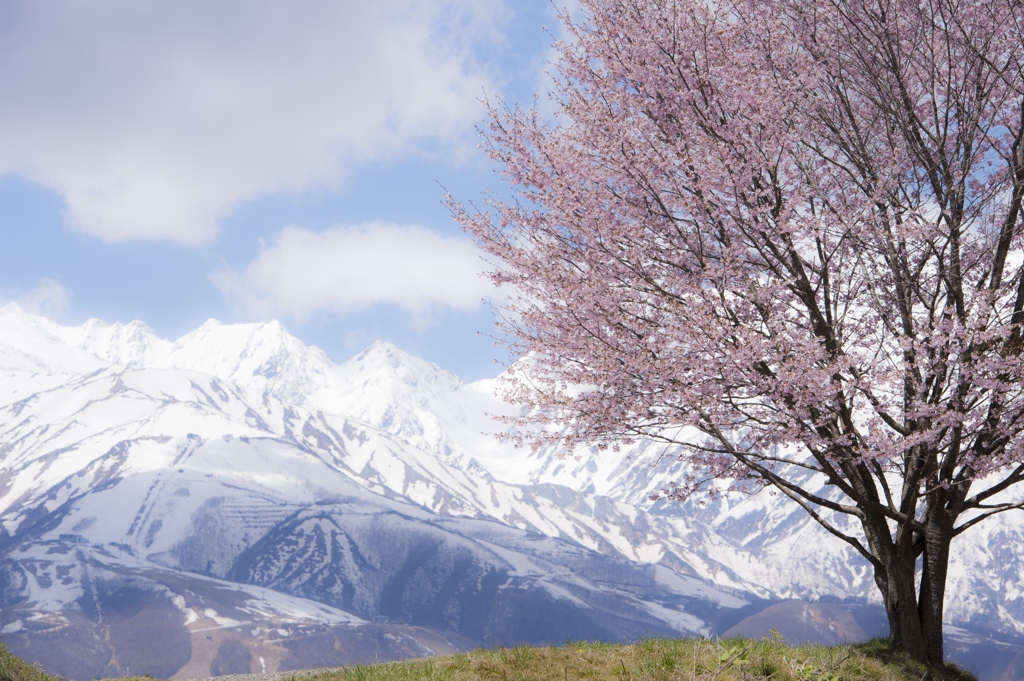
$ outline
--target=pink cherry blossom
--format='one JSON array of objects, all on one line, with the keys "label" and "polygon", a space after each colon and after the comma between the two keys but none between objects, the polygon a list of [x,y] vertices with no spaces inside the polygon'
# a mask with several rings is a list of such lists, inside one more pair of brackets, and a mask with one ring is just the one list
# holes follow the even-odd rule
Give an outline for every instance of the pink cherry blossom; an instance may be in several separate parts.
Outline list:
[{"label": "pink cherry blossom", "polygon": [[[498,264],[492,278],[513,292],[500,324],[515,352],[532,357],[509,382],[506,396],[529,407],[521,419],[521,442],[612,447],[639,437],[672,443],[693,474],[661,494],[680,500],[726,478],[745,490],[770,485],[796,502],[837,537],[855,547],[873,566],[894,637],[918,659],[942,662],[942,610],[950,541],[991,515],[1021,508],[1004,494],[1024,479],[1024,239],[1021,214],[1024,177],[1024,5],[1014,0],[580,0],[582,15],[562,17],[569,36],[559,47],[556,117],[490,103],[486,150],[500,165],[516,200],[493,198],[481,209],[450,203],[456,217]],[[848,535],[832,519],[844,514],[857,518],[863,533]]]}]

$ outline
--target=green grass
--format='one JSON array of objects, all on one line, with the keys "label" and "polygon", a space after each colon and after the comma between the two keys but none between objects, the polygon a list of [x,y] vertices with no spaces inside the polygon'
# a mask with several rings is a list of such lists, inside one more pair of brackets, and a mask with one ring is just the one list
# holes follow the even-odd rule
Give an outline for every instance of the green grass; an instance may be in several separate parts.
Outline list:
[{"label": "green grass", "polygon": [[300,677],[303,681],[729,681],[976,681],[975,677],[953,666],[930,668],[915,662],[887,640],[876,640],[865,644],[834,647],[816,646],[787,646],[777,637],[758,641],[738,639],[710,640],[647,639],[633,645],[594,643],[570,643],[564,646],[540,648],[522,646],[508,649],[478,650],[459,655],[354,667]]},{"label": "green grass", "polygon": [[47,675],[32,665],[11,654],[1,642],[0,644],[0,681],[57,681],[52,677]]},{"label": "green grass", "polygon": [[[889,640],[879,639],[863,644],[833,647],[817,646],[787,646],[777,637],[755,641],[740,639],[646,639],[632,645],[600,643],[571,643],[557,647],[520,647],[473,651],[463,654],[373,665],[362,665],[331,672],[295,675],[304,681],[720,681],[977,681],[975,677],[951,665],[938,669],[917,664]],[[58,681],[12,655],[0,643],[0,681]]]}]

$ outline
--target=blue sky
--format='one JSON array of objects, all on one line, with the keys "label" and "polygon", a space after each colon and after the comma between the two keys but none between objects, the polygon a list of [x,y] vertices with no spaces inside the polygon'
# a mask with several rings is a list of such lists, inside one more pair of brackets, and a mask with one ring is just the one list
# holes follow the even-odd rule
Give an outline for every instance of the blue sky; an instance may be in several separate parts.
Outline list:
[{"label": "blue sky", "polygon": [[111,323],[141,319],[163,337],[175,339],[210,318],[236,323],[279,318],[292,333],[342,362],[376,339],[386,340],[472,380],[497,373],[503,354],[485,334],[493,333],[493,314],[480,300],[499,298],[478,272],[484,263],[443,207],[441,184],[463,201],[499,184],[493,168],[478,148],[482,92],[528,106],[544,87],[551,37],[541,26],[557,30],[558,21],[549,0],[222,0],[214,4],[203,0],[13,1],[0,4],[0,184],[0,302],[14,301],[67,325],[95,317]]}]

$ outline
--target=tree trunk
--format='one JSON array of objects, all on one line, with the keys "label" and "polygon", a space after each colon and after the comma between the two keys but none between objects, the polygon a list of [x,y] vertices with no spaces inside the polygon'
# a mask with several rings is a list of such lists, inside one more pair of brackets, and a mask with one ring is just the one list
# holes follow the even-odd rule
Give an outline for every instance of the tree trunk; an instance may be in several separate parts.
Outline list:
[{"label": "tree trunk", "polygon": [[880,580],[875,576],[881,590],[890,628],[890,637],[905,648],[914,659],[921,661],[929,661],[928,648],[918,606],[915,573],[915,560],[910,547],[891,546],[886,564],[886,574]]},{"label": "tree trunk", "polygon": [[944,659],[942,623],[949,554],[953,525],[945,511],[945,494],[938,494],[931,499],[926,512],[925,521],[926,525],[919,604],[920,618],[927,648],[928,661],[934,664],[940,664]]},{"label": "tree trunk", "polygon": [[910,540],[911,532],[898,533],[894,544],[888,532],[878,532],[884,525],[874,525],[875,532],[869,534],[869,542],[882,567],[875,568],[875,581],[882,595],[889,623],[891,638],[905,648],[912,657],[919,661],[938,665],[944,662],[942,617],[952,526],[943,509],[943,504],[939,503],[929,507],[924,519],[926,528],[920,583],[916,575],[917,552]]}]

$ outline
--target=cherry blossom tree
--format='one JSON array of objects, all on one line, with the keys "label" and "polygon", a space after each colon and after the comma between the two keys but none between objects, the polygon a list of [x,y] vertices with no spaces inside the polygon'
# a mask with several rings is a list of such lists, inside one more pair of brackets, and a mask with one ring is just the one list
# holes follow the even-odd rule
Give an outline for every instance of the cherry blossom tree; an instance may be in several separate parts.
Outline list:
[{"label": "cherry blossom tree", "polygon": [[772,486],[871,563],[894,637],[917,659],[941,663],[943,601],[951,540],[995,514],[1021,508],[1011,488],[1024,480],[1024,240],[1020,207],[1024,190],[1024,4],[1013,0],[582,0],[579,16],[562,15],[569,39],[559,44],[553,116],[490,104],[491,124],[484,137],[515,199],[491,198],[483,209],[451,203],[454,213],[498,265],[492,278],[513,292],[502,322],[515,352],[534,355],[509,386],[509,397],[526,405],[534,439],[611,447],[644,437],[672,443],[692,473],[667,492],[679,500],[724,480],[737,489]]}]

